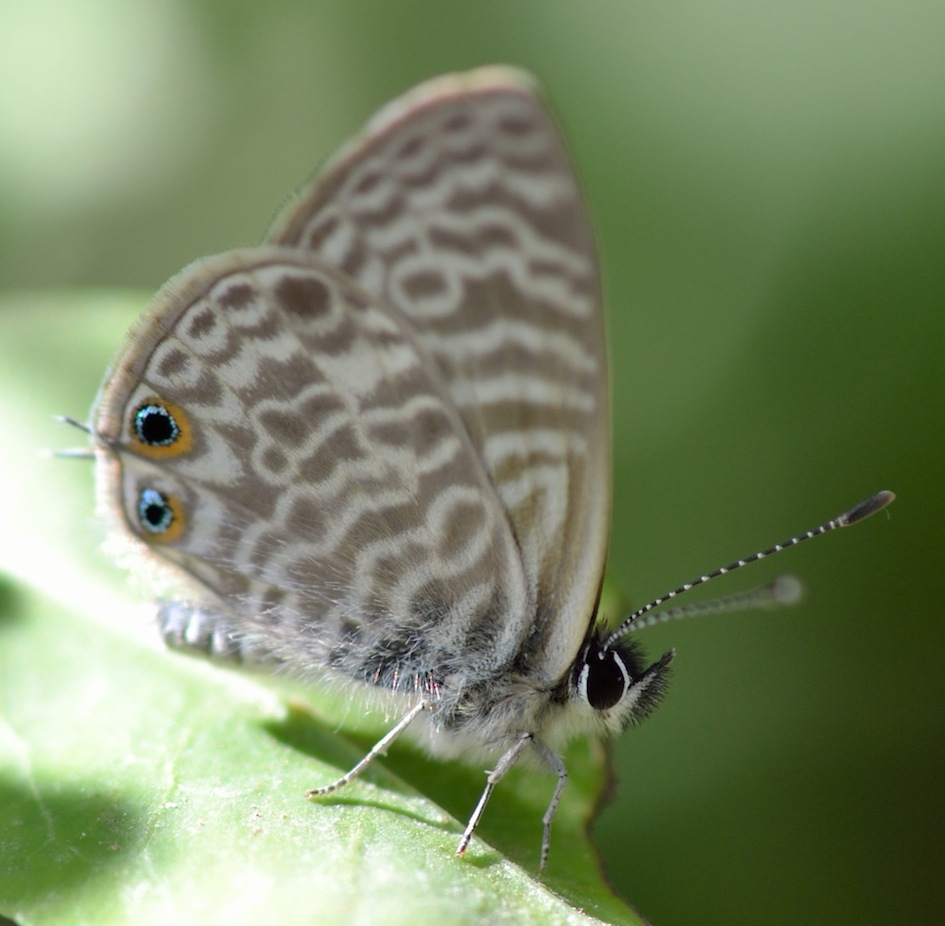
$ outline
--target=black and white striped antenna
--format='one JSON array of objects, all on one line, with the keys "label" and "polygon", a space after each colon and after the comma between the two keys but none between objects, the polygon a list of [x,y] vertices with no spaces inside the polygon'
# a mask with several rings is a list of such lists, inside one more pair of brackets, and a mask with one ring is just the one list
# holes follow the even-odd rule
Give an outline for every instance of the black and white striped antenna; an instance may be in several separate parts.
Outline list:
[{"label": "black and white striped antenna", "polygon": [[763,587],[712,601],[659,611],[661,606],[694,588],[731,572],[814,538],[858,522],[885,508],[895,500],[894,492],[883,490],[856,505],[844,513],[804,533],[696,578],[651,601],[634,612],[604,640],[601,646],[603,650],[609,649],[624,636],[657,623],[722,611],[791,604],[799,600],[801,593],[800,581],[786,575]]}]

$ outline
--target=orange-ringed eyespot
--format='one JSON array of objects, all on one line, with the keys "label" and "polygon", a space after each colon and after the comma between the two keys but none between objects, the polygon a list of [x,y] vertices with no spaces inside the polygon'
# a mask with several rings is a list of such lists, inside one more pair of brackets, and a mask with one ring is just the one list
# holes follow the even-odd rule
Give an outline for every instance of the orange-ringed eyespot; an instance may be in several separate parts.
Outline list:
[{"label": "orange-ringed eyespot", "polygon": [[134,414],[133,423],[136,436],[143,443],[152,447],[166,447],[172,445],[180,436],[180,428],[173,415],[167,407],[153,403],[148,403],[138,408]]},{"label": "orange-ringed eyespot", "polygon": [[175,513],[167,496],[157,490],[148,488],[141,491],[138,502],[137,510],[139,523],[146,532],[155,535],[163,535],[170,529],[175,520]]},{"label": "orange-ringed eyespot", "polygon": [[148,396],[133,406],[129,416],[130,442],[129,449],[138,454],[156,460],[171,459],[190,452],[193,448],[194,438],[193,431],[188,415],[181,406],[154,396]]}]

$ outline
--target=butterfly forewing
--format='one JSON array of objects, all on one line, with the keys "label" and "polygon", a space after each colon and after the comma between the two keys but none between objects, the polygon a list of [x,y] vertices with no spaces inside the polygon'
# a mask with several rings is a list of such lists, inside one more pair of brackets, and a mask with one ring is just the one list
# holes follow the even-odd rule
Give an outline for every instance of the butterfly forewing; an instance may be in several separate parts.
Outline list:
[{"label": "butterfly forewing", "polygon": [[[525,582],[505,515],[433,362],[399,318],[339,272],[304,252],[261,248],[207,259],[186,270],[160,293],[102,396],[95,429],[101,438],[100,480],[106,508],[117,491],[128,527],[139,538],[190,574],[213,596],[212,606],[239,617],[239,625],[265,634],[267,648],[303,667],[333,667],[345,675],[391,687],[434,689],[445,680],[477,679],[514,658],[527,634]],[[153,408],[170,409],[180,435],[166,447],[142,442],[138,430]],[[167,524],[151,515],[167,504]]]},{"label": "butterfly forewing", "polygon": [[537,682],[555,680],[571,664],[591,618],[603,568],[608,528],[610,458],[607,383],[598,265],[591,228],[574,170],[550,113],[527,77],[509,69],[495,68],[436,79],[389,105],[283,212],[269,236],[271,242],[308,249],[343,270],[403,319],[435,360],[479,458],[506,511],[525,572],[533,632],[526,655]]}]

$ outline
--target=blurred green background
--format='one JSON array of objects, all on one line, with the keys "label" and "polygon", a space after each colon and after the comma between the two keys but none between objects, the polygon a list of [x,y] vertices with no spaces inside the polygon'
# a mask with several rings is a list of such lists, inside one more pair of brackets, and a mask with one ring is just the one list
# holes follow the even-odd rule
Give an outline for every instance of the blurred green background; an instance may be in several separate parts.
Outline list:
[{"label": "blurred green background", "polygon": [[0,340],[17,345],[5,370],[0,571],[94,610],[107,571],[98,567],[89,472],[82,464],[35,462],[35,449],[82,442],[48,422],[55,411],[84,419],[105,366],[148,292],[195,257],[258,241],[281,202],[379,105],[427,76],[499,61],[526,67],[544,82],[572,144],[596,220],[605,265],[613,388],[615,490],[610,578],[637,604],[698,573],[811,526],[882,487],[900,495],[890,512],[715,586],[726,592],[791,569],[806,582],[808,599],[794,611],[665,626],[641,638],[653,655],[676,646],[675,682],[657,717],[615,744],[617,792],[595,828],[614,886],[656,924],[930,923],[943,907],[943,620],[937,579],[944,551],[942,473],[945,407],[945,6],[932,2],[521,2],[211,2],[207,0],[7,0],[0,12]]}]

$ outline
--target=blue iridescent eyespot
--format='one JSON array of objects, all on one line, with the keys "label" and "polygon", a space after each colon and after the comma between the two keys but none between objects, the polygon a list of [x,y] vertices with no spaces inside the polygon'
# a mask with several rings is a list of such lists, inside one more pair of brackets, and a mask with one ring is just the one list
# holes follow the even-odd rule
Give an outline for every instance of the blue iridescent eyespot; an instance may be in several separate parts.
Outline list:
[{"label": "blue iridescent eyespot", "polygon": [[162,405],[152,403],[148,403],[138,408],[134,414],[133,421],[134,431],[139,441],[151,447],[167,447],[175,443],[180,436],[181,430],[174,416],[168,408]]},{"label": "blue iridescent eyespot", "polygon": [[175,511],[168,497],[156,490],[148,488],[141,491],[138,502],[137,509],[139,523],[146,532],[155,535],[164,535],[171,528],[175,520]]},{"label": "blue iridescent eyespot", "polygon": [[129,421],[131,441],[129,447],[135,454],[157,460],[170,459],[186,454],[192,450],[194,445],[194,433],[188,415],[181,406],[153,395],[143,399],[132,408]]}]

